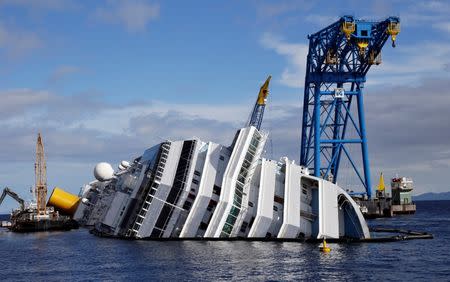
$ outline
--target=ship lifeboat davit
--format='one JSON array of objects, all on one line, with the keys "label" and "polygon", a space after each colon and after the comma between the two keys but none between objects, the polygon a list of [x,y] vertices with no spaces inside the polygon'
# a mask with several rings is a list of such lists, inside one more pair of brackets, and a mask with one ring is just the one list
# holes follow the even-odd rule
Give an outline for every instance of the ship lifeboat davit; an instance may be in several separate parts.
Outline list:
[{"label": "ship lifeboat davit", "polygon": [[79,197],[73,194],[67,192],[60,188],[56,187],[55,187],[48,201],[48,205],[53,207],[57,210],[61,212],[70,216],[73,216],[77,208],[80,201]]}]

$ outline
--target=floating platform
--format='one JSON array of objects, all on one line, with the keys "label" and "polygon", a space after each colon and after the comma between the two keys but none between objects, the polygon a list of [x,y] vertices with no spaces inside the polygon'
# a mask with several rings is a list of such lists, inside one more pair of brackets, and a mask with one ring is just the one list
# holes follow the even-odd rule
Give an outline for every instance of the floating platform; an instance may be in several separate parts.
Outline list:
[{"label": "floating platform", "polygon": [[416,210],[416,206],[413,202],[412,204],[392,205],[392,211],[394,215],[397,214],[414,214]]},{"label": "floating platform", "polygon": [[11,219],[10,226],[5,226],[9,229],[14,232],[28,232],[49,231],[66,230],[77,229],[79,226],[77,222],[69,217],[57,214],[52,214],[47,217],[40,217],[33,211],[26,210],[24,211],[17,211],[12,214]]},{"label": "floating platform", "polygon": [[407,177],[397,177],[391,179],[391,184],[392,198],[386,191],[386,186],[385,188],[383,173],[381,173],[379,183],[376,192],[375,198],[369,199],[365,196],[356,194],[352,197],[360,206],[362,212],[365,218],[369,218],[392,217],[398,214],[414,214],[416,210],[416,205],[412,202],[413,180]]},{"label": "floating platform", "polygon": [[385,198],[365,199],[355,198],[355,200],[360,206],[364,217],[368,219],[378,218],[385,217],[391,217],[394,215],[392,207],[392,202],[390,198]]},{"label": "floating platform", "polygon": [[78,223],[75,221],[70,219],[68,220],[42,220],[36,221],[38,220],[30,221],[24,220],[15,222],[15,224],[8,227],[11,231],[18,232],[29,232],[48,231],[69,230],[78,228]]},{"label": "floating platform", "polygon": [[361,207],[362,212],[364,217],[368,219],[380,218],[385,217],[392,217],[396,215],[405,214],[414,214],[416,210],[416,206],[414,203],[408,204],[393,204],[391,198],[378,198],[374,199],[364,199],[366,200],[358,199],[354,199]]}]

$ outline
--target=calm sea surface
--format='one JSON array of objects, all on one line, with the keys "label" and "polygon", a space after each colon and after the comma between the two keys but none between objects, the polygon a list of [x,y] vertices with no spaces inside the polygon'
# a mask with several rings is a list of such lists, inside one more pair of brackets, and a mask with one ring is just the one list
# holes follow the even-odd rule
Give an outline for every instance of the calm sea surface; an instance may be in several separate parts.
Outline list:
[{"label": "calm sea surface", "polygon": [[255,242],[199,242],[195,241],[173,242],[127,241],[99,238],[89,234],[86,229],[64,232],[16,234],[0,228],[0,281],[18,280],[23,281],[77,281],[100,280],[104,281],[117,280],[139,281],[160,280],[332,280],[344,281],[349,280],[407,281],[411,280],[450,281],[450,201],[417,202],[417,214],[386,219],[370,220],[369,225],[392,227],[431,232],[436,237],[431,240],[418,240],[384,243],[374,243],[330,244],[332,249],[330,254],[319,253],[318,244],[300,243]]}]

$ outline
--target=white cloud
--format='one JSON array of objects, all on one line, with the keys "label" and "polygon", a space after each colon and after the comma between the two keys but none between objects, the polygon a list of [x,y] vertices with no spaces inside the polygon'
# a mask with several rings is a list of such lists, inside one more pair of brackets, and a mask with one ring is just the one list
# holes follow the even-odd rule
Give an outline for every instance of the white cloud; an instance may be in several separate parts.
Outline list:
[{"label": "white cloud", "polygon": [[306,58],[308,51],[308,45],[304,44],[296,43],[290,43],[286,42],[280,38],[270,33],[264,33],[261,39],[261,43],[265,48],[273,50],[278,54],[285,57],[287,61],[287,66],[282,73],[280,79],[279,78],[280,83],[289,87],[298,88],[303,87],[304,81],[305,72],[306,64]]},{"label": "white cloud", "polygon": [[434,12],[439,13],[446,12],[450,11],[450,3],[447,1],[421,1],[423,2],[419,2],[418,5],[414,5],[412,6],[418,9],[430,12]]},{"label": "white cloud", "polygon": [[73,8],[78,6],[73,0],[37,0],[39,1],[33,0],[1,0],[0,5],[9,6],[14,6],[21,7],[35,11],[59,11]]},{"label": "white cloud", "polygon": [[61,66],[54,70],[49,79],[50,82],[57,82],[63,79],[72,74],[73,74],[77,73],[81,71],[81,68],[76,66],[64,65],[65,66]]},{"label": "white cloud", "polygon": [[441,23],[436,23],[432,25],[434,27],[432,28],[436,28],[444,31],[450,33],[450,22],[439,22]]},{"label": "white cloud", "polygon": [[442,77],[448,77],[449,73],[443,71],[450,60],[450,45],[436,42],[428,42],[418,42],[412,45],[407,45],[403,46],[401,42],[397,42],[397,47],[390,50],[389,42],[387,42],[383,52],[383,60],[381,65],[377,66],[373,66],[368,74],[368,80],[367,85],[397,84],[410,85],[417,85],[422,78],[431,76],[435,78]]},{"label": "white cloud", "polygon": [[255,1],[256,9],[259,16],[264,18],[277,17],[283,16],[290,13],[295,13],[299,11],[306,11],[311,9],[315,4],[313,1],[299,0],[280,0],[278,1]]},{"label": "white cloud", "polygon": [[[196,136],[204,140],[209,140],[226,144],[230,142],[235,129],[242,127],[247,122],[249,114],[252,108],[252,104],[175,104],[159,101],[150,101],[133,104],[112,105],[93,94],[66,96],[61,96],[48,91],[28,89],[14,89],[0,92],[2,118],[0,118],[0,125],[3,129],[0,135],[9,136],[3,142],[4,147],[0,147],[0,156],[3,160],[12,159],[23,159],[22,154],[33,141],[36,130],[42,130],[45,134],[47,142],[53,145],[52,151],[61,159],[74,158],[85,158],[90,155],[95,158],[100,158],[107,155],[107,151],[114,150],[118,152],[138,153],[144,148],[165,138],[174,139],[190,138]],[[268,124],[278,119],[286,119],[291,117],[291,113],[286,111],[291,105],[275,103],[271,102],[266,113],[266,120]],[[13,154],[10,149],[1,150],[13,146],[18,146]],[[116,145],[111,144],[109,140],[113,140]]]},{"label": "white cloud", "polygon": [[149,22],[158,19],[160,12],[160,6],[156,3],[151,3],[141,0],[109,0],[105,7],[98,7],[93,16],[97,19],[106,23],[117,24],[124,25],[129,32],[141,32],[146,30]]},{"label": "white cloud", "polygon": [[23,88],[25,89],[15,89],[1,92],[0,97],[2,101],[0,104],[0,111],[2,115],[0,122],[11,117],[15,115],[20,115],[28,109],[31,108],[36,107],[36,105],[47,103],[52,98],[52,94],[46,91],[36,91],[29,89]]},{"label": "white cloud", "polygon": [[434,28],[439,28],[439,24],[445,22],[449,20],[450,8],[450,2],[446,1],[421,1],[417,2],[411,2],[412,5],[406,7],[403,12],[401,18],[402,22],[407,26],[419,26],[430,25]]},{"label": "white cloud", "polygon": [[309,14],[303,19],[307,22],[314,24],[316,26],[320,26],[318,27],[323,28],[335,22],[340,18],[336,16],[332,16],[313,14]]},{"label": "white cloud", "polygon": [[4,25],[0,21],[0,48],[3,48],[8,58],[13,58],[21,56],[26,54],[35,49],[37,49],[43,46],[43,43],[36,33],[30,32],[13,27]]},{"label": "white cloud", "polygon": [[[245,123],[250,107],[245,105],[218,105],[196,104],[171,104],[159,101],[146,102],[139,105],[126,105],[119,107],[113,107],[100,110],[95,116],[90,116],[85,119],[81,119],[73,123],[70,127],[74,128],[81,127],[94,130],[101,128],[105,133],[112,134],[135,134],[129,131],[130,121],[134,119],[139,119],[143,117],[150,116],[154,117],[155,121],[171,116],[175,113],[180,120],[188,121],[188,122],[199,119],[204,120],[209,120],[224,123],[234,124],[237,126]],[[148,131],[148,126],[146,126],[146,131]],[[163,136],[163,132],[158,133]]]},{"label": "white cloud", "polygon": [[[247,120],[251,105],[240,105],[176,104],[171,104],[159,101],[151,101],[134,104],[112,105],[91,94],[68,96],[60,96],[48,91],[25,89],[14,89],[0,92],[0,110],[2,114],[0,125],[12,135],[21,131],[34,131],[42,128],[55,133],[54,137],[65,144],[90,146],[88,140],[83,137],[73,138],[74,132],[83,132],[89,136],[96,135],[108,138],[120,136],[125,139],[134,138],[138,135],[145,136],[156,142],[154,137],[169,138],[188,138],[194,135],[201,137],[216,138],[220,141],[226,141],[221,137],[225,128],[231,129],[241,127]],[[216,130],[208,130],[208,123],[219,128]]]}]

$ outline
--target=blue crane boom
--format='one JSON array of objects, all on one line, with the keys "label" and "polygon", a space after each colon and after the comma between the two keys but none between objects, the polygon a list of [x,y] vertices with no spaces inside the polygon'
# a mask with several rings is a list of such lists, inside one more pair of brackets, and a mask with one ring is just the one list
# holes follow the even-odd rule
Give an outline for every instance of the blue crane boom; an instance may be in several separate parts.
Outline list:
[{"label": "blue crane boom", "polygon": [[[304,92],[302,134],[301,141],[300,164],[313,170],[315,176],[326,178],[336,183],[338,176],[339,168],[343,155],[348,158],[353,170],[363,185],[369,198],[371,197],[371,186],[369,160],[363,101],[363,91],[366,75],[372,65],[381,63],[381,50],[390,36],[394,48],[397,35],[400,31],[400,19],[396,17],[390,17],[385,20],[376,22],[357,19],[351,16],[344,16],[334,23],[323,29],[308,36],[309,42],[309,52],[307,58]],[[362,158],[363,174],[359,170],[355,157],[348,148],[352,144],[360,144]],[[348,137],[350,129],[356,137]],[[356,102],[356,114],[351,108]]]},{"label": "blue crane boom", "polygon": [[264,83],[261,87],[256,101],[248,123],[247,125],[249,126],[253,126],[260,130],[263,118],[265,108],[266,104],[266,100],[269,93],[269,84],[272,76],[268,76],[268,77]]}]

